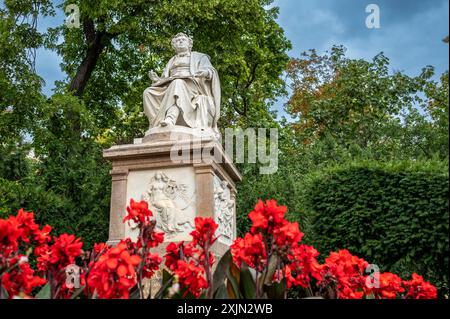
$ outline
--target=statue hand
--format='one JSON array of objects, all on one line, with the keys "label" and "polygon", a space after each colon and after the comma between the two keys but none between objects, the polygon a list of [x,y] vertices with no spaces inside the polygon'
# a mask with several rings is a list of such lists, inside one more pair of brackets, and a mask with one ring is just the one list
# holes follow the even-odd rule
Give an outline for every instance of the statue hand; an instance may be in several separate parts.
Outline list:
[{"label": "statue hand", "polygon": [[209,76],[209,72],[206,70],[200,70],[202,71],[197,71],[194,76],[197,77],[201,77],[208,78]]},{"label": "statue hand", "polygon": [[150,79],[152,82],[156,82],[160,80],[160,77],[152,70],[151,69],[148,73],[148,75]]}]

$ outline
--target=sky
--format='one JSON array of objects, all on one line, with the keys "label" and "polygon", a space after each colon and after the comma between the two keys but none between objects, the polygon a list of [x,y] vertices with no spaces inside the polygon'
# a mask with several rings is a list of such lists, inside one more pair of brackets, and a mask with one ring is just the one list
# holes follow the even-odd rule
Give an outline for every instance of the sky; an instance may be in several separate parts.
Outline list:
[{"label": "sky", "polygon": [[[278,22],[285,32],[286,37],[292,42],[292,49],[288,54],[293,57],[298,57],[302,51],[315,48],[319,54],[331,49],[332,45],[344,45],[347,49],[347,57],[370,59],[382,51],[390,59],[392,71],[402,71],[411,76],[418,75],[423,67],[430,65],[435,66],[437,76],[448,69],[449,46],[441,40],[449,34],[449,0],[286,0],[275,0],[273,5],[279,7],[279,13]],[[62,80],[64,76],[59,67],[60,59],[55,53],[41,49],[37,54],[36,68],[38,72],[46,82],[45,93],[49,95],[54,85],[54,80]],[[367,28],[366,19],[372,12],[366,12],[366,7],[370,4],[375,4],[379,7],[380,19],[379,28]],[[64,23],[64,15],[59,8],[57,16],[41,20],[39,26],[42,29]],[[283,105],[287,98],[280,98],[273,108],[278,111],[278,116],[284,116]]]}]

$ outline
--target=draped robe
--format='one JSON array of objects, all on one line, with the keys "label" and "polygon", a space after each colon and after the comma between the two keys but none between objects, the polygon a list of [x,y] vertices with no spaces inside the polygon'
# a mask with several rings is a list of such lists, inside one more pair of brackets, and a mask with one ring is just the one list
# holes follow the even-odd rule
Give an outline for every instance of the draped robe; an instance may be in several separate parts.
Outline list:
[{"label": "draped robe", "polygon": [[[180,112],[175,124],[185,126],[204,129],[209,128],[216,128],[217,121],[220,115],[220,82],[218,74],[216,70],[211,63],[208,55],[197,52],[190,52],[189,65],[180,68],[185,70],[184,74],[172,74],[180,67],[176,64],[177,56],[172,57],[166,66],[164,71],[160,80],[145,90],[143,95],[144,111],[150,122],[150,128],[157,126],[165,119],[169,110],[174,105],[178,108]],[[208,71],[208,77],[194,77],[194,74],[199,71]]]}]

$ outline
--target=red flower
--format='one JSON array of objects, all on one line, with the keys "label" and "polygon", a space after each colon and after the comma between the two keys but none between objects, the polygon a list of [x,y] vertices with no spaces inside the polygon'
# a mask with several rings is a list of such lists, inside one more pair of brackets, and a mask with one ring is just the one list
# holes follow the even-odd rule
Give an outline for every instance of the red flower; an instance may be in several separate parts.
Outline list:
[{"label": "red flower", "polygon": [[93,251],[96,255],[104,253],[109,247],[107,244],[103,243],[95,243],[93,249]]},{"label": "red flower", "polygon": [[244,238],[237,238],[231,246],[231,251],[233,258],[234,263],[239,267],[240,267],[243,261],[246,264],[250,267],[260,272],[263,270],[267,263],[267,257],[262,235],[261,233],[254,235],[247,233]]},{"label": "red flower", "polygon": [[368,288],[366,292],[367,295],[372,293],[376,299],[393,299],[397,298],[398,294],[405,291],[402,285],[402,281],[400,277],[392,273],[387,272],[379,274],[379,279],[373,282],[374,288],[366,287]]},{"label": "red flower", "polygon": [[192,260],[188,262],[184,260],[178,260],[173,270],[174,274],[178,277],[179,284],[187,288],[186,293],[189,292],[196,297],[200,297],[202,290],[208,288],[208,284],[205,278],[205,273],[204,268],[195,264]]},{"label": "red flower", "polygon": [[259,231],[265,231],[270,233],[274,227],[281,224],[284,220],[284,216],[287,209],[285,206],[279,206],[275,200],[267,200],[264,204],[260,199],[255,207],[253,211],[249,213],[249,218],[253,223],[251,228],[251,232],[255,233]]},{"label": "red flower", "polygon": [[334,282],[336,286],[337,297],[344,299],[359,299],[364,296],[365,280],[364,274],[368,263],[364,260],[350,254],[348,250],[340,250],[337,252],[332,252],[326,259],[324,265],[321,265],[321,273],[322,277],[321,284],[327,284]]},{"label": "red flower", "polygon": [[37,229],[34,234],[34,239],[37,243],[39,245],[44,245],[50,242],[51,238],[50,233],[52,229],[53,228],[49,225],[45,225],[42,229],[42,230]]},{"label": "red flower", "polygon": [[165,261],[165,265],[176,275],[181,286],[187,288],[186,293],[191,292],[196,298],[200,295],[203,289],[208,287],[208,284],[204,276],[205,272],[204,268],[199,260],[193,258],[194,254],[198,252],[192,242],[187,245],[182,242],[178,243],[171,242],[166,248]]},{"label": "red flower", "polygon": [[151,234],[150,233],[147,243],[148,241],[148,247],[149,247],[153,248],[158,246],[158,245],[164,241],[164,235],[166,235],[162,232],[158,232],[152,231]]},{"label": "red flower", "polygon": [[127,245],[123,242],[114,247],[111,248],[99,257],[98,261],[94,264],[89,274],[87,281],[88,286],[91,292],[96,292],[99,298],[111,299],[118,298],[122,298],[127,299],[129,296],[129,291],[136,283],[136,268],[142,259],[137,255],[130,255],[127,249]]},{"label": "red flower", "polygon": [[206,246],[210,246],[214,243],[217,238],[214,237],[214,234],[218,226],[212,218],[207,217],[209,218],[195,217],[195,229],[189,234],[193,237],[193,242],[203,248],[206,248]]},{"label": "red flower", "polygon": [[305,288],[309,286],[311,276],[318,280],[322,279],[320,271],[321,271],[321,267],[317,261],[316,258],[319,254],[314,247],[302,244],[292,248],[288,258],[291,262],[290,264],[286,265],[284,271],[286,275],[288,289],[293,285],[296,286],[301,286]]},{"label": "red flower", "polygon": [[411,281],[403,281],[403,284],[406,289],[406,298],[415,299],[437,299],[437,288],[428,282],[424,281],[423,277],[413,272]]},{"label": "red flower", "polygon": [[155,272],[159,269],[159,265],[161,264],[162,260],[162,258],[158,255],[153,253],[149,253],[146,258],[145,263],[143,270],[143,276],[146,278],[151,278]]},{"label": "red flower", "polygon": [[11,262],[10,267],[15,266],[11,271],[3,273],[1,277],[1,283],[8,293],[10,299],[22,292],[27,295],[31,293],[33,288],[43,285],[47,282],[45,279],[34,275],[34,270],[30,266],[28,262],[19,262],[20,258],[25,256],[19,256],[14,258]]},{"label": "red flower", "polygon": [[6,258],[12,253],[18,251],[18,238],[21,236],[22,232],[20,229],[20,224],[14,216],[10,216],[7,220],[0,219],[0,253]]},{"label": "red flower", "polygon": [[123,219],[123,223],[129,220],[133,220],[136,224],[144,224],[148,223],[150,219],[153,215],[151,211],[150,211],[148,207],[148,203],[144,201],[136,202],[132,199],[130,201],[130,206],[127,207],[127,212],[128,212],[127,216]]},{"label": "red flower", "polygon": [[37,259],[38,263],[38,269],[44,271],[52,267],[56,270],[62,269],[68,265],[75,263],[75,258],[81,255],[82,251],[81,249],[83,245],[79,238],[75,238],[75,236],[64,233],[58,237],[54,237],[54,243],[45,251],[40,251],[40,255]]},{"label": "red flower", "polygon": [[34,220],[34,214],[30,212],[26,212],[22,209],[20,209],[17,214],[16,218],[18,223],[20,224],[21,234],[20,236],[22,241],[27,244],[31,243],[30,242],[30,236],[36,234],[39,230],[39,225],[36,224]]},{"label": "red flower", "polygon": [[274,237],[276,245],[280,247],[288,247],[297,244],[302,238],[304,234],[300,230],[297,222],[292,223],[284,220],[279,227],[275,228],[273,232]]},{"label": "red flower", "polygon": [[164,255],[165,261],[165,265],[171,270],[175,268],[176,266],[176,262],[182,258],[183,254],[184,242],[177,243],[173,242],[172,242],[167,245],[166,250],[166,254]]},{"label": "red flower", "polygon": [[48,224],[41,230],[39,230],[39,225],[35,223],[33,212],[26,212],[22,209],[20,209],[16,216],[11,216],[6,220],[0,220],[0,248],[7,246],[7,241],[13,250],[17,249],[18,243],[15,241],[20,241],[28,245],[32,239],[36,241],[39,246],[50,241],[50,235],[51,228]]}]

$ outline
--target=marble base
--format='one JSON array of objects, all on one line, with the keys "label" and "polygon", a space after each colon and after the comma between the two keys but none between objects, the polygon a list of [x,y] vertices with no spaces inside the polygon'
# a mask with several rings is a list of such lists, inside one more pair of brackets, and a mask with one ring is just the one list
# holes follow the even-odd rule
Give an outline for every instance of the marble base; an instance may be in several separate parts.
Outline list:
[{"label": "marble base", "polygon": [[166,233],[165,243],[160,248],[160,255],[164,254],[165,246],[170,242],[189,241],[195,216],[213,217],[219,225],[218,231],[221,235],[213,248],[214,254],[220,257],[227,249],[236,236],[236,182],[241,181],[241,176],[234,165],[224,152],[214,132],[197,130],[181,127],[166,127],[149,130],[144,138],[135,140],[134,144],[113,146],[103,152],[104,158],[112,162],[112,186],[109,236],[108,243],[115,244],[122,239],[128,237],[135,239],[139,231],[131,224],[126,224],[122,222],[131,198],[137,201],[147,200],[156,218],[158,227]]}]

